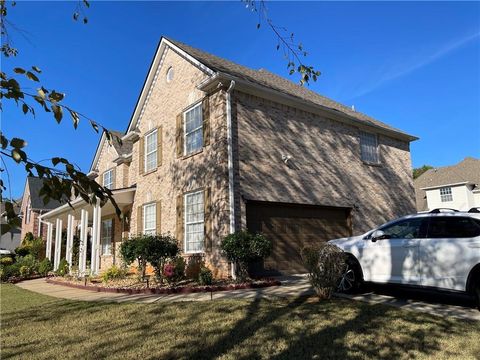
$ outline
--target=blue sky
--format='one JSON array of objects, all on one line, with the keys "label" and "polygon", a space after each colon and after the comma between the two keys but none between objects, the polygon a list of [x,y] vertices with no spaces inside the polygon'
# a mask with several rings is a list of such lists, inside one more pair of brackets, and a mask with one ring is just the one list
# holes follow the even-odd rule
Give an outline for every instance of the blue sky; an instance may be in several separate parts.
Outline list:
[{"label": "blue sky", "polygon": [[[293,32],[309,53],[305,61],[323,72],[317,82],[310,85],[311,89],[419,137],[411,146],[413,167],[427,164],[442,166],[455,163],[467,156],[480,157],[480,2],[441,2],[356,2],[268,2],[269,13],[274,22]],[[250,67],[265,68],[287,78],[286,62],[276,50],[276,39],[266,26],[256,29],[257,19],[240,1],[223,2],[93,2],[87,13],[90,22],[86,25],[71,20],[77,2],[20,2],[9,12],[9,19],[21,32],[12,30],[11,35],[20,52],[15,60],[2,59],[2,69],[9,70],[14,66],[38,65],[42,70],[41,81],[48,87],[66,93],[65,103],[95,119],[110,128],[125,131],[160,36],[165,35]],[[55,156],[66,157],[88,172],[99,137],[84,121],[76,132],[66,117],[62,124],[57,125],[52,116],[37,110],[36,118],[23,116],[20,110],[7,103],[2,116],[2,131],[9,137],[20,137],[28,140],[28,154],[37,161]],[[26,173],[18,166],[8,162],[13,197],[21,196]],[[35,82],[24,83],[35,90]]]}]

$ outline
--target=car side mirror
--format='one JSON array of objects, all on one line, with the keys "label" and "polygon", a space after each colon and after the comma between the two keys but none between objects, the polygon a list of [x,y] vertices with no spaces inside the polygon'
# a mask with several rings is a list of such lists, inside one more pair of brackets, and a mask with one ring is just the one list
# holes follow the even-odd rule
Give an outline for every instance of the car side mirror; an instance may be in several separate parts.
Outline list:
[{"label": "car side mirror", "polygon": [[372,242],[376,242],[378,240],[386,239],[390,238],[390,236],[386,234],[381,230],[377,230],[375,231],[374,231],[371,237]]}]

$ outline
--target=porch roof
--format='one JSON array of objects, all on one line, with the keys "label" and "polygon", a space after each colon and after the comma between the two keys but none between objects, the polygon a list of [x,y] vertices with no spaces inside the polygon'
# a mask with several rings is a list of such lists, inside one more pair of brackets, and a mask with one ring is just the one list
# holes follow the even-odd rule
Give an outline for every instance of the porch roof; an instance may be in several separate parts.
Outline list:
[{"label": "porch roof", "polygon": [[[92,219],[93,215],[93,206],[81,198],[71,201],[71,207],[69,204],[65,204],[54,209],[40,216],[40,219],[45,222],[51,222],[52,220],[59,219],[66,221],[69,214],[74,216],[76,219],[80,219],[81,210],[84,209],[88,211],[89,219]],[[132,185],[132,187],[117,189],[112,190],[112,195],[115,201],[120,208],[124,207],[133,203],[136,187]],[[101,208],[102,216],[115,215],[115,208],[112,203],[109,201]]]}]

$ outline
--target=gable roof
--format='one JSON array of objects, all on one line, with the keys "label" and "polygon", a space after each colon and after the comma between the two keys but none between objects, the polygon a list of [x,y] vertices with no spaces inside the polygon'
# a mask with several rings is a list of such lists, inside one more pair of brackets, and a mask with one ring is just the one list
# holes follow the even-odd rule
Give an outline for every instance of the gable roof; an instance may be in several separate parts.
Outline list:
[{"label": "gable roof", "polygon": [[417,209],[421,211],[427,210],[427,205],[424,188],[437,187],[461,183],[471,183],[480,186],[480,160],[472,157],[467,157],[463,160],[455,165],[430,169],[414,180],[415,191],[416,193]]},{"label": "gable roof", "polygon": [[29,187],[30,195],[31,206],[32,210],[51,210],[63,204],[56,200],[50,199],[50,201],[46,204],[43,203],[43,198],[39,194],[40,191],[44,184],[45,180],[37,177],[27,177],[27,186]]},{"label": "gable roof", "polygon": [[189,55],[189,60],[210,75],[219,74],[226,74],[253,84],[258,85],[266,90],[271,90],[294,98],[300,101],[306,101],[312,105],[333,111],[350,118],[360,124],[382,129],[396,134],[411,141],[418,139],[402,131],[339,103],[282,77],[272,73],[264,69],[256,70],[240,65],[228,60],[224,59],[170,38],[162,37],[159,44],[141,93],[131,119],[127,132],[134,128],[141,112],[138,107],[142,105],[147,96],[145,88],[152,84],[154,75],[158,67],[162,63],[161,59],[165,50],[166,46],[174,49],[182,55]]},{"label": "gable roof", "polygon": [[[110,142],[115,150],[118,156],[122,156],[130,154],[132,152],[133,144],[129,141],[124,141],[120,144],[115,138],[112,138]],[[100,154],[104,143],[107,139],[105,133],[103,133],[100,139],[96,149],[94,159],[93,157],[92,163],[90,168],[90,172],[94,171],[100,157]],[[111,134],[121,139],[124,135],[124,133],[119,131],[114,130],[110,130]]]}]

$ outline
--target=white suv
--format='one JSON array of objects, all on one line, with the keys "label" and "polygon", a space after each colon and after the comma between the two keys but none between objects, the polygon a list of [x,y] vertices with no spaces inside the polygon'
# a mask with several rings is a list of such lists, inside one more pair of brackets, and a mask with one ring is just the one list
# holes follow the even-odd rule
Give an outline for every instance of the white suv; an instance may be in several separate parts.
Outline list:
[{"label": "white suv", "polygon": [[462,291],[475,296],[480,310],[480,211],[476,207],[467,212],[450,211],[446,212],[441,209],[436,209],[431,212],[406,216],[383,225],[360,236],[332,240],[328,243],[336,245],[348,254],[348,266],[340,285],[340,290],[348,292],[357,289],[363,281],[382,283],[392,283],[435,288],[454,291]]}]

